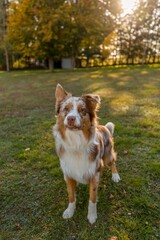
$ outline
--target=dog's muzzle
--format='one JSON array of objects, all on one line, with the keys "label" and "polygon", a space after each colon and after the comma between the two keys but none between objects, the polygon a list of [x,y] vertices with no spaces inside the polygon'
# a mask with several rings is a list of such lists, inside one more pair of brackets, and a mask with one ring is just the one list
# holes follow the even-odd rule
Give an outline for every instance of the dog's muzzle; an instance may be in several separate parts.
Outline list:
[{"label": "dog's muzzle", "polygon": [[79,128],[76,123],[76,117],[74,116],[68,116],[67,119],[67,126],[66,127],[70,129],[79,129]]}]

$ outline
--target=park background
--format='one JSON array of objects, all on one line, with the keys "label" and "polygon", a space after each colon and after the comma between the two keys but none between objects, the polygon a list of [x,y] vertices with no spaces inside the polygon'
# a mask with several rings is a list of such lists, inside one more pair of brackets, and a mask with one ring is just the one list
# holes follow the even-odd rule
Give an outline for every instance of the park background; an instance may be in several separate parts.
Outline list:
[{"label": "park background", "polygon": [[52,70],[55,68],[63,68],[86,67],[114,65],[159,63],[160,59],[160,0],[111,0],[49,0],[45,1],[41,0],[0,0],[0,69],[37,68],[48,68]]}]

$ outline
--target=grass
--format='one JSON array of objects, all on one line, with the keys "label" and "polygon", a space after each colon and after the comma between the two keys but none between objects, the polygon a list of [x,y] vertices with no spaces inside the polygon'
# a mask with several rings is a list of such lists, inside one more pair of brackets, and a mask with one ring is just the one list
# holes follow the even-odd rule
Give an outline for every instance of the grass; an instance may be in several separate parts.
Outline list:
[{"label": "grass", "polygon": [[[160,135],[160,72],[159,68],[151,68],[130,67],[126,68],[113,68],[78,70],[72,72],[62,71],[52,73],[45,71],[17,71],[9,73],[0,72],[0,158],[1,210],[0,214],[1,240],[76,240],[110,240],[115,236],[119,240],[153,240],[160,239],[159,227],[160,223],[159,197],[160,155],[160,147],[159,143]],[[108,121],[112,121],[116,124],[115,135],[115,148],[118,154],[118,168],[122,180],[118,184],[111,182],[111,173],[105,169],[99,189],[98,216],[97,222],[92,227],[87,220],[88,186],[79,185],[77,193],[77,211],[71,220],[62,220],[62,214],[67,205],[67,196],[66,189],[58,159],[55,153],[54,142],[51,131],[55,122],[54,111],[54,91],[57,83],[61,83],[67,90],[79,95],[90,92],[101,95],[102,102],[99,113],[100,123],[104,124]]]}]

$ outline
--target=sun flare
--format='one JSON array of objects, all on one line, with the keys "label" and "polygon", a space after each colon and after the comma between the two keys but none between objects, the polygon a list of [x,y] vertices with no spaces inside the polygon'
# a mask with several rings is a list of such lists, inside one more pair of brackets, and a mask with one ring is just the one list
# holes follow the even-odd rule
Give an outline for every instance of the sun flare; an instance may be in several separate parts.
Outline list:
[{"label": "sun flare", "polygon": [[122,8],[123,10],[123,14],[126,14],[131,13],[136,3],[136,0],[121,0]]}]

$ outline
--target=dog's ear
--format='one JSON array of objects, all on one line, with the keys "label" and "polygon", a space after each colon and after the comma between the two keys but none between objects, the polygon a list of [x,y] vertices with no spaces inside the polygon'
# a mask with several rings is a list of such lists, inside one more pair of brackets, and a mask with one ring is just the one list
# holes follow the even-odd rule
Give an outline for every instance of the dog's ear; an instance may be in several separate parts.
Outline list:
[{"label": "dog's ear", "polygon": [[85,94],[87,95],[82,95],[82,97],[86,103],[87,108],[89,111],[93,111],[98,110],[98,108],[100,104],[100,97],[97,95],[89,94]]},{"label": "dog's ear", "polygon": [[59,84],[57,84],[55,92],[55,95],[56,101],[60,102],[64,100],[67,96],[69,93],[65,91],[65,89]]},{"label": "dog's ear", "polygon": [[72,95],[66,91],[60,84],[57,84],[55,92],[56,103],[55,108],[56,114],[59,113],[59,110],[61,102],[65,100],[66,98],[67,97]]},{"label": "dog's ear", "polygon": [[89,114],[91,123],[95,125],[97,122],[97,117],[96,113],[100,104],[100,97],[98,95],[86,94],[87,95],[82,95],[82,99],[85,101],[87,109],[87,111]]}]

